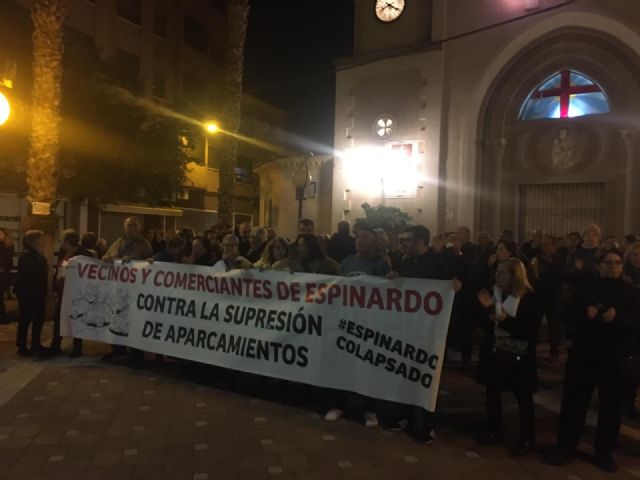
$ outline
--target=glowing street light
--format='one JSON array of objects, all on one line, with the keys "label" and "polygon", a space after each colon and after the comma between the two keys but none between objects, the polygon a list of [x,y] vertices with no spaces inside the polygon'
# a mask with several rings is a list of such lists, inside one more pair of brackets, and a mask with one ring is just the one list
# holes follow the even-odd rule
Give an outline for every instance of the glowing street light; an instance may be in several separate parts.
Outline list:
[{"label": "glowing street light", "polygon": [[10,115],[11,110],[9,102],[6,96],[0,91],[0,126],[2,126],[8,119]]},{"label": "glowing street light", "polygon": [[217,123],[213,122],[210,122],[206,124],[205,127],[208,133],[213,134],[214,134],[220,131],[220,129]]}]

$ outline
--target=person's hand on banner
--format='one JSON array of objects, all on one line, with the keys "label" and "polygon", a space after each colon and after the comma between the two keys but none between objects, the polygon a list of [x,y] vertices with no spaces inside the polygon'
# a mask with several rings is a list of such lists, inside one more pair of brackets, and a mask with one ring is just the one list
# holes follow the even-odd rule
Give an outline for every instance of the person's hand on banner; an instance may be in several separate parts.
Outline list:
[{"label": "person's hand on banner", "polygon": [[490,308],[493,302],[492,303],[492,298],[490,293],[485,289],[483,289],[478,292],[478,300],[483,307],[486,308]]},{"label": "person's hand on banner", "polygon": [[455,276],[452,282],[452,287],[455,293],[458,293],[461,289],[463,285],[461,281],[456,277]]},{"label": "person's hand on banner", "polygon": [[124,256],[122,259],[122,263],[128,263],[132,261],[133,259],[133,257],[129,256]]},{"label": "person's hand on banner", "polygon": [[104,263],[113,264],[114,262],[114,258],[112,257],[103,257],[102,260]]},{"label": "person's hand on banner", "polygon": [[392,271],[394,270],[390,271],[386,274],[386,278],[391,280],[395,279],[399,277],[399,273],[396,271]]}]

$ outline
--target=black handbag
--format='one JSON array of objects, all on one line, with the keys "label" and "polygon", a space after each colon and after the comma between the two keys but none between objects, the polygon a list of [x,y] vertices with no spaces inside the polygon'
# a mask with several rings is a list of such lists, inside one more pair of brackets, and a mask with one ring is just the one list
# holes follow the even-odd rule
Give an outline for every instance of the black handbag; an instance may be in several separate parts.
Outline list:
[{"label": "black handbag", "polygon": [[519,366],[527,353],[527,344],[525,341],[517,340],[507,337],[500,337],[498,336],[494,338],[493,353],[495,362],[500,368],[511,369],[519,367]]},{"label": "black handbag", "polygon": [[494,347],[493,350],[494,361],[499,368],[508,369],[513,369],[518,368],[524,358],[523,354],[521,354],[501,349]]}]

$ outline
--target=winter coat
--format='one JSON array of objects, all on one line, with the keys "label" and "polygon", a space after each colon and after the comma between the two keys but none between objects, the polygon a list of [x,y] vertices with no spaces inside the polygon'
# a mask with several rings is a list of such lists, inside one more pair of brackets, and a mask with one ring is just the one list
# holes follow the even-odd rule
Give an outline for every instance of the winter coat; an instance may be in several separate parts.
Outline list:
[{"label": "winter coat", "polygon": [[477,381],[482,384],[512,391],[526,391],[535,392],[538,386],[537,377],[536,348],[538,333],[543,314],[543,305],[536,293],[529,293],[520,299],[515,317],[509,316],[503,321],[498,324],[500,329],[507,332],[512,339],[526,342],[526,352],[512,365],[505,364],[495,352],[494,347],[496,338],[494,324],[489,317],[493,310],[493,306],[489,309],[484,309],[480,324],[485,333],[480,352]]},{"label": "winter coat", "polygon": [[35,250],[27,247],[21,255],[18,261],[18,271],[14,290],[21,301],[34,302],[46,301],[48,281],[48,265],[45,257]]}]

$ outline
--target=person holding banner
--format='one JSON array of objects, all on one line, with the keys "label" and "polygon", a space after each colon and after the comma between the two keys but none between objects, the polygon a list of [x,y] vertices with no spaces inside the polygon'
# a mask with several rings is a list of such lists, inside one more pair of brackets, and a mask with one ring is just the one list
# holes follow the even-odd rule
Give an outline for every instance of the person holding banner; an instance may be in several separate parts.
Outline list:
[{"label": "person holding banner", "polygon": [[[340,263],[340,276],[352,276],[369,275],[385,277],[391,268],[385,258],[376,251],[376,232],[371,228],[362,225],[358,230],[356,241],[356,254],[347,257]],[[335,421],[342,417],[348,403],[357,404],[357,410],[361,410],[366,427],[378,427],[378,420],[376,410],[376,400],[356,394],[348,394],[344,392],[333,390],[328,390],[328,396],[332,405],[325,415],[325,420],[331,422]]]},{"label": "person holding banner", "polygon": [[295,249],[294,259],[292,261],[293,266],[292,269],[295,272],[299,272],[319,274],[334,275],[338,275],[338,264],[324,254],[321,248],[319,240],[314,234],[300,234],[297,239],[294,245]]},{"label": "person holding banner", "polygon": [[240,255],[240,240],[233,234],[227,234],[223,239],[221,244],[222,246],[222,259],[213,266],[219,268],[223,271],[227,271],[235,269],[248,269],[252,268],[252,264],[244,257]]},{"label": "person holding banner", "polygon": [[254,263],[254,267],[263,270],[290,271],[291,267],[288,255],[288,243],[281,237],[273,237],[268,243],[263,253],[261,258],[258,262]]},{"label": "person holding banner", "polygon": [[[61,354],[61,349],[60,320],[61,308],[66,270],[69,260],[76,256],[85,256],[95,258],[95,253],[83,247],[80,243],[80,236],[74,229],[68,229],[63,232],[62,239],[61,252],[54,274],[53,285],[56,304],[56,308],[54,316],[53,336],[49,352],[51,356]],[[74,358],[82,355],[82,339],[74,337],[72,350],[70,354],[70,358]]]},{"label": "person holding banner", "polygon": [[525,266],[519,259],[511,258],[498,265],[495,284],[492,295],[485,288],[478,293],[478,299],[484,310],[484,319],[480,320],[486,336],[481,346],[478,373],[478,382],[486,386],[486,402],[489,425],[489,431],[482,443],[489,446],[498,443],[503,439],[502,422],[502,404],[501,395],[504,390],[513,392],[517,400],[519,409],[520,429],[519,440],[510,454],[519,456],[528,454],[534,447],[535,439],[533,394],[537,389],[536,343],[543,314],[543,304],[534,293],[527,277]]},{"label": "person holding banner", "polygon": [[214,251],[211,239],[207,236],[197,236],[193,239],[192,244],[191,256],[189,260],[191,264],[203,266],[213,266],[220,258]]},{"label": "person holding banner", "polygon": [[[405,254],[398,266],[398,271],[391,271],[387,274],[387,278],[392,279],[399,277],[444,280],[451,279],[443,254],[430,248],[431,235],[429,229],[422,225],[410,226],[400,237],[401,247]],[[428,445],[432,443],[435,437],[435,414],[422,408],[392,403],[389,407],[392,419],[389,426],[389,430],[400,431],[408,428],[415,441],[424,445]],[[453,288],[456,293],[462,288],[462,284],[456,279],[453,283]]]},{"label": "person holding banner", "polygon": [[[141,235],[140,228],[140,223],[136,217],[127,217],[123,223],[124,231],[124,235],[116,240],[109,248],[102,258],[103,262],[112,262],[116,260],[120,260],[124,263],[134,260],[146,260],[153,256],[153,249],[147,240]],[[117,345],[112,345],[112,352],[104,356],[103,360],[109,361],[117,357],[125,355],[127,349],[123,346]],[[134,349],[130,349],[130,354],[129,363],[138,363],[143,357],[143,352]]]}]

